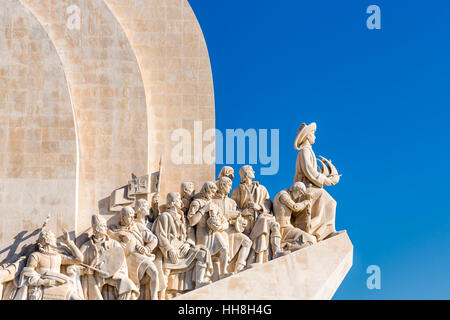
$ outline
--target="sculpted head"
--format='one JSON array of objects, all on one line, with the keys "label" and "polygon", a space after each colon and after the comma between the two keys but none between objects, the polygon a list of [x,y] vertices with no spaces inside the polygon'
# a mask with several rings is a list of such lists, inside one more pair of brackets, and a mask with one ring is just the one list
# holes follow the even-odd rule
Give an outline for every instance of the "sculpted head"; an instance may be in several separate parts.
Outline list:
[{"label": "sculpted head", "polygon": [[149,210],[149,204],[147,200],[145,199],[140,199],[136,201],[135,211],[136,213],[136,217],[140,219],[145,217],[148,214]]},{"label": "sculpted head", "polygon": [[55,234],[52,231],[46,230],[40,232],[37,242],[38,247],[43,249],[49,246],[55,248],[57,245],[56,240],[57,242]]},{"label": "sculpted head", "polygon": [[128,206],[121,208],[120,217],[120,224],[124,226],[128,226],[132,224],[134,220],[135,216],[135,212],[133,208],[129,206]]},{"label": "sculpted head", "polygon": [[224,176],[220,178],[217,184],[219,190],[217,191],[225,195],[228,195],[230,192],[232,188],[232,180],[229,178]]},{"label": "sculpted head", "polygon": [[183,205],[180,194],[177,192],[169,192],[167,196],[167,208],[175,208],[178,210],[176,211],[181,211],[181,209]]},{"label": "sculpted head", "polygon": [[232,167],[228,166],[223,166],[218,177],[219,181],[222,177],[227,177],[232,180],[233,180],[234,176],[234,169]]},{"label": "sculpted head", "polygon": [[106,235],[107,233],[107,223],[103,216],[97,215],[93,215],[92,218],[91,223],[93,231],[94,236],[98,238],[98,237],[102,237]]},{"label": "sculpted head", "polygon": [[193,182],[183,182],[181,185],[181,189],[180,191],[181,197],[187,199],[191,199],[194,197],[195,193],[195,187]]},{"label": "sculpted head", "polygon": [[247,165],[240,167],[239,173],[241,178],[241,181],[245,181],[254,179],[255,177],[255,173],[252,167],[253,166]]},{"label": "sculpted head", "polygon": [[306,123],[303,123],[298,130],[298,133],[296,138],[294,144],[295,149],[300,150],[307,142],[310,144],[314,144],[316,139],[315,134],[316,129],[317,131],[317,126],[315,122],[312,123],[306,126]]},{"label": "sculpted head", "polygon": [[215,183],[213,182],[205,182],[203,186],[202,185],[201,193],[204,198],[208,199],[208,200],[213,198],[217,191],[217,187]]},{"label": "sculpted head", "polygon": [[306,193],[306,187],[304,183],[302,182],[296,182],[291,186],[289,190],[294,200],[298,198]]}]

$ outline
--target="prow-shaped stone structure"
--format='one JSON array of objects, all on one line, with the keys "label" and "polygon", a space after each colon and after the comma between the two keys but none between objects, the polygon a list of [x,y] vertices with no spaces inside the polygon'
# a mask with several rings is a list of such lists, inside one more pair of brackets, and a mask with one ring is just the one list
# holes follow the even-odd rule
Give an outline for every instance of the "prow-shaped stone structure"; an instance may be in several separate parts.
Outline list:
[{"label": "prow-shaped stone structure", "polygon": [[324,300],[332,298],[351,267],[353,262],[353,246],[346,231],[316,244],[258,266],[254,268],[250,268],[242,272],[209,285],[180,296],[175,299],[183,300],[316,300]]}]

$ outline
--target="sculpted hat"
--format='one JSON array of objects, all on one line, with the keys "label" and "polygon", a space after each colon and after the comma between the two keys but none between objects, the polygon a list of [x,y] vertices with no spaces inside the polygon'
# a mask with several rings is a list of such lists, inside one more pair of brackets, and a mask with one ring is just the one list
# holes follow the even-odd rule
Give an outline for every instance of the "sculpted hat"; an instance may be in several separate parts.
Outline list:
[{"label": "sculpted hat", "polygon": [[91,222],[93,227],[95,228],[101,225],[106,225],[106,220],[102,216],[95,214],[92,217]]},{"label": "sculpted hat", "polygon": [[298,130],[298,133],[294,143],[294,146],[296,150],[300,150],[300,146],[304,140],[311,132],[315,132],[317,128],[317,126],[315,122],[311,123],[312,124],[307,125],[304,123],[302,124]]}]

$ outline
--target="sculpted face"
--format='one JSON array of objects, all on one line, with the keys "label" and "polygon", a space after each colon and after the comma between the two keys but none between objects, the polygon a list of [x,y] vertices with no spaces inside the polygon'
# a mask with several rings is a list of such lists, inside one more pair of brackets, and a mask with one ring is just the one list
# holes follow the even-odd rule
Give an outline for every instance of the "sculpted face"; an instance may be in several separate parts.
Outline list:
[{"label": "sculpted face", "polygon": [[96,226],[94,228],[94,233],[98,236],[103,236],[107,234],[107,224],[102,222],[103,223],[100,223]]},{"label": "sculpted face", "polygon": [[222,191],[226,194],[229,194],[232,188],[232,182],[230,181],[226,181],[228,182],[222,183],[221,187]]},{"label": "sculpted face", "polygon": [[123,212],[122,210],[122,215],[121,220],[123,225],[127,226],[131,225],[134,220],[135,217],[134,210],[124,210]]},{"label": "sculpted face", "polygon": [[181,209],[183,205],[183,201],[182,203],[181,197],[178,193],[173,200],[172,204],[176,209],[181,210]]},{"label": "sculpted face", "polygon": [[184,190],[183,188],[184,198],[191,198],[193,197],[195,193],[195,189],[193,184],[188,184],[190,185],[185,186]]},{"label": "sculpted face", "polygon": [[147,201],[141,201],[139,204],[139,206],[136,211],[136,215],[139,217],[142,217],[146,215],[149,211],[149,205]]},{"label": "sculpted face", "polygon": [[255,178],[255,174],[253,168],[249,166],[245,168],[246,177],[249,179],[253,179]]}]

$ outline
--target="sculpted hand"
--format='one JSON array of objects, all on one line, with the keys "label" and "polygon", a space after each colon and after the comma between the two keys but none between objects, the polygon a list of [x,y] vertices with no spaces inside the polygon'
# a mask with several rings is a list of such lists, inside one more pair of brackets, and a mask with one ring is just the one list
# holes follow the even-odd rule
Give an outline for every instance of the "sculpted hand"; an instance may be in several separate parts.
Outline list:
[{"label": "sculpted hand", "polygon": [[178,258],[177,254],[175,250],[172,249],[168,251],[168,256],[172,264],[177,264],[178,262]]},{"label": "sculpted hand", "polygon": [[249,207],[254,210],[257,211],[261,210],[261,206],[259,204],[252,202]]},{"label": "sculpted hand", "polygon": [[43,281],[42,279],[42,284],[43,286],[52,287],[56,285],[56,281],[55,280],[45,279]]},{"label": "sculpted hand", "polygon": [[190,248],[190,245],[188,243],[184,243],[180,248],[180,256],[183,257],[186,255]]},{"label": "sculpted hand", "polygon": [[147,254],[147,248],[144,247],[140,245],[136,245],[136,249],[138,252],[139,253],[145,255]]}]

